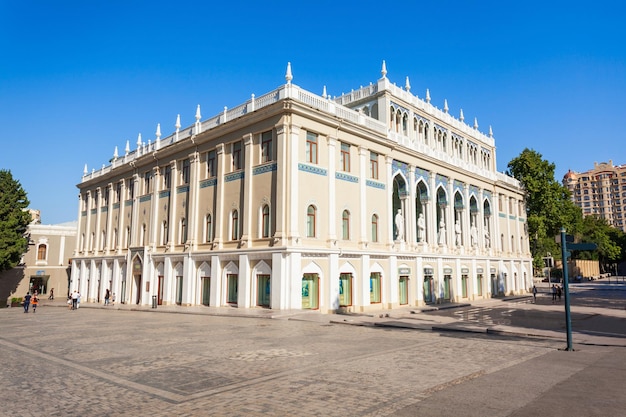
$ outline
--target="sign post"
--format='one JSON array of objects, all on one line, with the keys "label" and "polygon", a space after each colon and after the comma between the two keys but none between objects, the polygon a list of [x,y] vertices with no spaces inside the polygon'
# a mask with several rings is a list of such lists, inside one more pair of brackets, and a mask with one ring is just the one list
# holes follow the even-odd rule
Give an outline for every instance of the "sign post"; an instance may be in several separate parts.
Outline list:
[{"label": "sign post", "polygon": [[567,258],[572,254],[567,250],[593,250],[597,249],[597,245],[594,243],[571,243],[567,246],[567,242],[573,242],[573,237],[566,235],[565,228],[561,227],[561,245],[562,255],[563,277],[563,286],[565,301],[566,330],[567,332],[567,351],[573,351],[572,342],[572,334],[571,319],[569,295],[568,276],[568,271]]}]

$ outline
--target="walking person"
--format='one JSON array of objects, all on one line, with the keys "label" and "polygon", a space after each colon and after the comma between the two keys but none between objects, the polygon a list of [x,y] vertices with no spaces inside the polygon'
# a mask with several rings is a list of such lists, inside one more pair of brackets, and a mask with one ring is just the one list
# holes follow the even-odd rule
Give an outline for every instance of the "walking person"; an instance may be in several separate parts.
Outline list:
[{"label": "walking person", "polygon": [[71,296],[72,302],[72,310],[76,310],[78,307],[77,308],[78,302],[78,293],[75,289]]},{"label": "walking person", "polygon": [[558,300],[560,303],[561,299],[562,293],[562,288],[561,286],[557,286],[556,292],[557,291]]},{"label": "walking person", "polygon": [[104,304],[105,306],[109,305],[110,297],[110,293],[109,289],[106,289],[104,300]]},{"label": "walking person", "polygon": [[35,293],[31,299],[31,301],[33,313],[35,313],[39,302],[38,294],[35,291]]},{"label": "walking person", "polygon": [[552,295],[552,303],[555,303],[557,294],[557,290],[554,284],[553,284],[551,289]]},{"label": "walking person", "polygon": [[534,303],[536,303],[537,289],[535,285],[533,285],[532,292],[533,293]]},{"label": "walking person", "polygon": [[29,308],[31,299],[32,297],[29,291],[27,293],[24,298],[23,304],[24,308],[24,313],[28,313]]},{"label": "walking person", "polygon": [[54,288],[51,288],[49,297],[47,298],[50,300],[54,300]]}]

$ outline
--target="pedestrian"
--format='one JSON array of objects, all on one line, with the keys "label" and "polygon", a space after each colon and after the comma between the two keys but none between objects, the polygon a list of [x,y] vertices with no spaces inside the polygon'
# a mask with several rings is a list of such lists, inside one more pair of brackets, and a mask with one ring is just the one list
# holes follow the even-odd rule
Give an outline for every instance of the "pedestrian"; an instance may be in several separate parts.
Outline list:
[{"label": "pedestrian", "polygon": [[115,304],[116,296],[114,292],[112,295],[112,305],[113,305]]},{"label": "pedestrian", "polygon": [[31,299],[32,309],[34,314],[36,311],[36,309],[38,305],[39,300],[38,295],[36,292],[35,293]]},{"label": "pedestrian", "polygon": [[71,294],[69,295],[68,295],[67,299],[68,309],[71,310],[72,310],[72,305],[73,303]]},{"label": "pedestrian", "polygon": [[562,293],[562,288],[561,286],[557,286],[557,292],[558,300],[560,303],[561,299]]},{"label": "pedestrian", "polygon": [[557,290],[554,284],[553,284],[551,289],[552,295],[552,303],[555,303],[557,294]]},{"label": "pedestrian", "polygon": [[30,301],[32,297],[29,291],[27,293],[24,298],[23,304],[24,308],[24,313],[28,313],[29,308],[30,304]]},{"label": "pedestrian", "polygon": [[77,303],[76,308],[78,309],[80,305],[81,300],[81,296],[80,292],[77,292]]},{"label": "pedestrian", "polygon": [[104,303],[105,306],[109,305],[110,296],[110,292],[109,289],[106,289],[104,300],[105,300]]},{"label": "pedestrian", "polygon": [[50,300],[54,300],[54,288],[51,288],[49,297],[47,298]]},{"label": "pedestrian", "polygon": [[72,302],[72,310],[76,310],[78,307],[77,308],[78,302],[78,293],[75,289],[71,296]]},{"label": "pedestrian", "polygon": [[535,285],[534,284],[532,290],[534,301],[536,304],[537,289]]}]

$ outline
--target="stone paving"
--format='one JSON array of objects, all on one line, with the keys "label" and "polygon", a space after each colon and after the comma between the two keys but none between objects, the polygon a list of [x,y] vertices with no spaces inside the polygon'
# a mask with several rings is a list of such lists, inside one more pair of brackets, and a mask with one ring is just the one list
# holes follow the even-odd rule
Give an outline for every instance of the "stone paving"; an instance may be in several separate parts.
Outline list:
[{"label": "stone paving", "polygon": [[99,308],[81,308],[76,311],[42,305],[35,314],[25,314],[18,308],[0,310],[0,415],[41,416],[362,416],[387,416],[414,405],[443,390],[539,358],[562,347],[562,341],[555,340],[501,338],[473,333],[455,333],[371,326],[352,326],[326,320],[296,320],[241,317],[147,312]]}]

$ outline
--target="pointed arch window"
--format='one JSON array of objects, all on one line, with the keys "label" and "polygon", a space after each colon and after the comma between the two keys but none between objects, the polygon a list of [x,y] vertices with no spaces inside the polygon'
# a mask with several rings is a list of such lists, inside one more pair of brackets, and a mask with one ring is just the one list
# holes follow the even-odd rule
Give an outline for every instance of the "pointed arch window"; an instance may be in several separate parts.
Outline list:
[{"label": "pointed arch window", "polygon": [[307,209],[307,237],[315,237],[316,235],[315,230],[316,232],[316,209],[313,205],[309,205]]},{"label": "pointed arch window", "polygon": [[231,240],[238,240],[239,238],[239,215],[237,210],[233,210],[231,216]]},{"label": "pointed arch window", "polygon": [[378,242],[378,224],[379,220],[377,215],[375,213],[373,216],[372,214],[371,225],[371,241],[374,242]]},{"label": "pointed arch window", "polygon": [[268,205],[264,205],[262,209],[262,238],[266,238],[270,237],[270,210]]},{"label": "pointed arch window", "polygon": [[344,210],[342,214],[342,239],[345,240],[349,240],[350,238],[350,213],[348,210]]},{"label": "pointed arch window", "polygon": [[205,228],[206,240],[205,240],[207,243],[212,242],[213,238],[213,229],[212,216],[209,212],[206,217],[206,226]]},{"label": "pointed arch window", "polygon": [[179,243],[184,245],[187,241],[187,225],[186,220],[183,216],[180,221],[180,234],[179,232],[180,239]]}]

